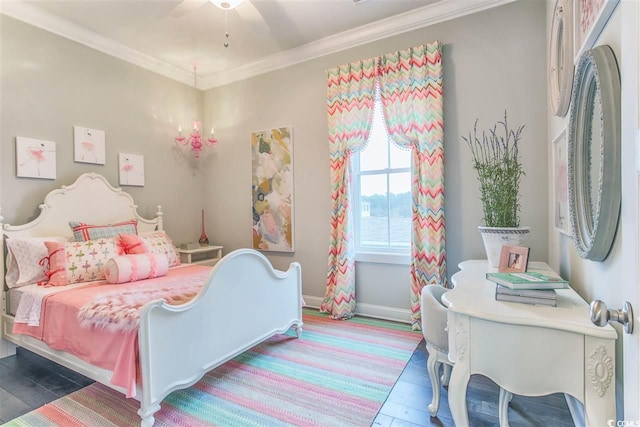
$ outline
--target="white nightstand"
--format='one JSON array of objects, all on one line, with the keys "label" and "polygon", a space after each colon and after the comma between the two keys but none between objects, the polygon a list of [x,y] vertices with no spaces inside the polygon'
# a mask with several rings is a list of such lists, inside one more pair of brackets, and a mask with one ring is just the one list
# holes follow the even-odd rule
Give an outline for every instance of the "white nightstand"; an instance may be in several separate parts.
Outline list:
[{"label": "white nightstand", "polygon": [[184,249],[178,248],[178,250],[180,257],[182,263],[193,264],[208,265],[212,266],[221,259],[223,246],[209,245],[211,246],[205,246],[193,249]]}]

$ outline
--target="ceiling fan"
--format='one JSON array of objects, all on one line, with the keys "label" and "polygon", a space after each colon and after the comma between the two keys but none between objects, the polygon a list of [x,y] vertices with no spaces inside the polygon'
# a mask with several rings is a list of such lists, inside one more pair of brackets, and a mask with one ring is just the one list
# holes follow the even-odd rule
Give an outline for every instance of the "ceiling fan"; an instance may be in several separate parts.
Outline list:
[{"label": "ceiling fan", "polygon": [[232,10],[238,13],[241,18],[249,22],[252,27],[260,27],[256,30],[271,30],[261,13],[250,0],[183,0],[170,10],[169,15],[176,18],[183,16],[208,3],[211,3],[226,12]]}]

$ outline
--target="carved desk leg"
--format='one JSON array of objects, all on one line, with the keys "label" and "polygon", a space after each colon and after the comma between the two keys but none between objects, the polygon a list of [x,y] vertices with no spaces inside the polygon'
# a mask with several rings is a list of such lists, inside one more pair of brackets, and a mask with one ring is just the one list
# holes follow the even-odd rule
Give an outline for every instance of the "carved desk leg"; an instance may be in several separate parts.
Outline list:
[{"label": "carved desk leg", "polygon": [[585,388],[584,403],[586,426],[595,426],[608,425],[609,420],[616,420],[615,393],[615,341],[601,339],[590,337],[585,337],[585,379]]},{"label": "carved desk leg", "polygon": [[452,369],[448,394],[451,413],[456,427],[468,427],[469,425],[466,401],[466,395],[468,383],[470,379],[469,348],[469,316],[461,315],[449,311],[448,316],[449,342],[449,358],[455,363]]}]

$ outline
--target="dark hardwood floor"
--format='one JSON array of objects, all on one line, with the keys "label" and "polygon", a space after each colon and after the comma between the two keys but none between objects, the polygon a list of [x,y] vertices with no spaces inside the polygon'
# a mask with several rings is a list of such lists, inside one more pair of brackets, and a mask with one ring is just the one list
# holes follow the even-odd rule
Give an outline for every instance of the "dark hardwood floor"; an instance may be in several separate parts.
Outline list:
[{"label": "dark hardwood floor", "polygon": [[[84,377],[24,349],[18,349],[17,355],[0,359],[0,423],[6,422],[56,399],[92,383],[92,381]],[[414,353],[377,417],[373,425],[379,427],[446,426],[454,426],[448,404],[446,388],[441,392],[441,403],[437,418],[430,417],[427,407],[432,397],[432,391],[426,367],[427,353],[423,341]],[[533,398],[514,396],[509,408],[510,426],[515,427],[552,427],[573,426],[567,405],[562,395],[557,394],[548,396]],[[475,427],[498,426],[497,410],[498,388],[493,382],[482,376],[473,376],[468,388],[468,403],[470,426]]]}]

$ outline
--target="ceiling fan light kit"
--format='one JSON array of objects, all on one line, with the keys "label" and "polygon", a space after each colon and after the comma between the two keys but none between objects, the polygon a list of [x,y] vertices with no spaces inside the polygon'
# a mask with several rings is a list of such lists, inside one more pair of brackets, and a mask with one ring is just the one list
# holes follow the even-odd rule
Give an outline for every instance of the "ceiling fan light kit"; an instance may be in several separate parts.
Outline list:
[{"label": "ceiling fan light kit", "polygon": [[228,10],[233,9],[245,0],[210,0],[211,2],[219,8],[224,10]]}]

